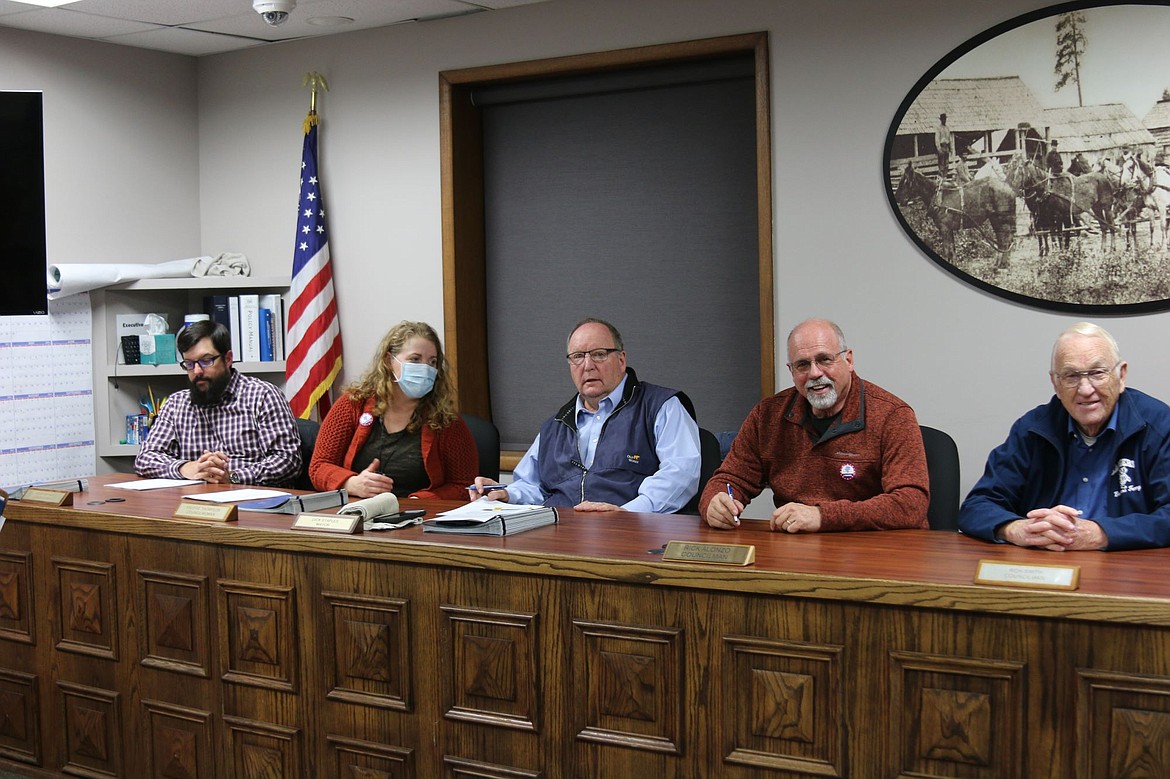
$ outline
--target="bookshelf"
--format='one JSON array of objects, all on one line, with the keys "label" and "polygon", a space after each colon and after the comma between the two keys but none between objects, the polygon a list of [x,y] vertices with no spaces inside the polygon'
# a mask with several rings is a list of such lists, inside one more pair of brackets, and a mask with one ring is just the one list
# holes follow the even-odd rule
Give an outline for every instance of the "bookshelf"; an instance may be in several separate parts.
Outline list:
[{"label": "bookshelf", "polygon": [[[169,332],[175,333],[189,313],[205,313],[203,296],[279,293],[286,304],[290,281],[288,277],[235,276],[231,277],[201,277],[141,280],[106,287],[91,292],[93,344],[95,446],[100,468],[104,462],[106,470],[130,472],[133,458],[138,452],[138,445],[122,443],[125,438],[126,416],[139,412],[139,399],[153,390],[156,397],[187,387],[186,374],[177,364],[151,365],[126,365],[121,362],[120,341],[116,336],[116,317],[121,314],[165,314]],[[285,361],[243,362],[237,360],[232,365],[242,373],[257,376],[283,387]]]}]

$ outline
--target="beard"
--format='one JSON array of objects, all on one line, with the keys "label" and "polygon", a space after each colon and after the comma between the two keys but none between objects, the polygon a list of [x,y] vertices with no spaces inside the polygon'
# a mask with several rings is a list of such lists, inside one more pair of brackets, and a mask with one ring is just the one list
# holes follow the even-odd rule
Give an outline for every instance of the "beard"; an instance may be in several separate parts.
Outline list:
[{"label": "beard", "polygon": [[[826,410],[830,409],[837,403],[838,395],[834,385],[828,378],[821,378],[819,379],[810,379],[805,385],[807,400],[814,409],[821,410]],[[816,394],[810,391],[819,387],[828,387],[828,391],[822,394]]]},{"label": "beard", "polygon": [[[230,370],[217,377],[212,378],[205,375],[196,381],[189,378],[190,397],[192,404],[199,406],[211,406],[219,402],[223,395],[231,376]],[[207,382],[201,387],[200,382]]]}]

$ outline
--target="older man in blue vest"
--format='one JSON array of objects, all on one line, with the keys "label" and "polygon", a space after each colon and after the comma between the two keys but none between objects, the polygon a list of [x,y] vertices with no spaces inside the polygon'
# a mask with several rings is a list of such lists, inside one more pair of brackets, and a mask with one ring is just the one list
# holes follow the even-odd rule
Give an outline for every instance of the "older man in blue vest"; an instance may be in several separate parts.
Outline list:
[{"label": "older man in blue vest", "polygon": [[[573,507],[582,511],[627,511],[673,513],[685,506],[698,490],[700,463],[699,432],[691,402],[683,392],[641,381],[627,363],[620,332],[609,322],[590,318],[578,323],[569,335],[566,358],[578,394],[541,425],[539,434],[514,471],[508,488],[487,491],[488,497],[515,503]],[[479,476],[474,493],[481,494],[489,480]]]}]

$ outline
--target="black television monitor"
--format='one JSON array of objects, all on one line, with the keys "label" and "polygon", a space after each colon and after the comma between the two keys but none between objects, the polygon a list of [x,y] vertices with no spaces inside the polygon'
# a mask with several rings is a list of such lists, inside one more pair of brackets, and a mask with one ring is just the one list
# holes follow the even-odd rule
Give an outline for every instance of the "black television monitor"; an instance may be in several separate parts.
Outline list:
[{"label": "black television monitor", "polygon": [[0,91],[0,191],[5,192],[5,207],[0,209],[0,316],[47,314],[46,273],[45,176],[43,130],[43,93],[33,91]]}]

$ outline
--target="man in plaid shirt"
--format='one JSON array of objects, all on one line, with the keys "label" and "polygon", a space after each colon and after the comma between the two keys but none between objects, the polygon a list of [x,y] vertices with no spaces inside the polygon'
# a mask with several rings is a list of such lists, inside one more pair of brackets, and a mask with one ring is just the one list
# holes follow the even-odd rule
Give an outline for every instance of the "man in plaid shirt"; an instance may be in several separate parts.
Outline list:
[{"label": "man in plaid shirt", "polygon": [[187,372],[190,389],[174,392],[162,406],[135,461],[135,471],[142,477],[198,479],[211,483],[221,483],[290,486],[301,470],[300,438],[290,406],[279,389],[265,381],[241,374],[233,369],[229,330],[222,323],[199,321],[180,330],[175,344],[182,357],[180,364]]}]

